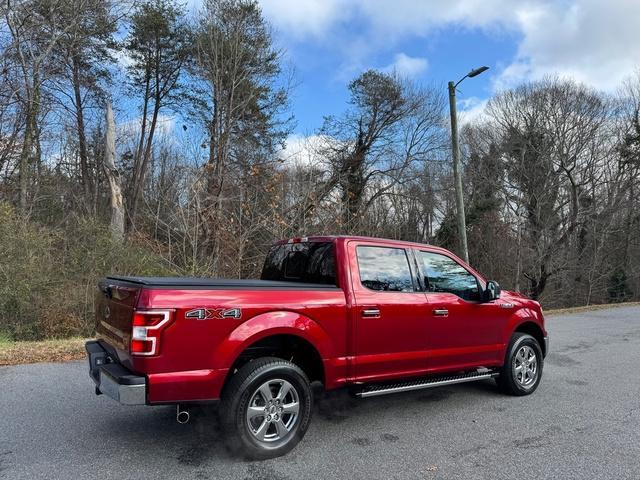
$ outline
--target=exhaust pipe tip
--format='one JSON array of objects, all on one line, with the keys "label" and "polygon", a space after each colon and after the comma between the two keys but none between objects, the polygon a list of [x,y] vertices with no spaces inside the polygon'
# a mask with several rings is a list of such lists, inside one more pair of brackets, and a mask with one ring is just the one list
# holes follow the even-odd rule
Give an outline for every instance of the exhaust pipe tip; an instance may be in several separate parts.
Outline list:
[{"label": "exhaust pipe tip", "polygon": [[176,419],[179,424],[184,424],[188,423],[190,419],[190,415],[188,411],[189,410],[182,410],[180,409],[180,405],[177,405],[177,408]]}]

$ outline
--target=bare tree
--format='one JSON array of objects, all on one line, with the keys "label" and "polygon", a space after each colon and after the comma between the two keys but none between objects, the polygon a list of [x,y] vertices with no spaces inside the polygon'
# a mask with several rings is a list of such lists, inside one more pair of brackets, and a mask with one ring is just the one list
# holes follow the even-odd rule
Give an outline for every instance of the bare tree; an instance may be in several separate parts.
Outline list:
[{"label": "bare tree", "polygon": [[[491,100],[487,110],[492,119],[492,127],[502,138],[507,183],[506,188],[508,202],[522,202],[525,219],[525,245],[529,250],[528,261],[523,273],[529,282],[529,294],[538,299],[545,290],[549,278],[561,271],[573,270],[575,283],[581,280],[576,268],[585,249],[584,238],[580,231],[583,220],[593,206],[588,186],[602,163],[606,149],[601,143],[601,132],[608,120],[609,109],[605,100],[597,93],[582,85],[567,80],[547,79],[540,82],[529,84],[504,92]],[[568,248],[559,249],[560,244]]]},{"label": "bare tree", "polygon": [[[321,138],[327,139],[321,153],[329,160],[332,166],[333,174],[323,192],[329,193],[334,184],[339,187],[341,196],[342,228],[349,232],[358,232],[363,212],[379,197],[389,193],[402,178],[404,172],[413,162],[425,159],[431,151],[442,146],[441,126],[442,114],[442,98],[432,89],[417,89],[396,75],[371,70],[362,74],[349,84],[351,109],[339,117],[328,117],[319,133]],[[369,192],[368,187],[374,183],[378,184],[374,192]]]},{"label": "bare tree", "polygon": [[[71,114],[75,124],[80,175],[80,179],[83,195],[81,204],[86,206],[88,212],[95,213],[96,207],[96,185],[97,165],[92,165],[87,140],[87,120],[88,112],[91,107],[102,110],[103,91],[110,78],[109,66],[113,61],[110,50],[114,43],[113,35],[117,27],[118,12],[113,0],[70,0],[60,5],[60,12],[56,17],[56,22],[50,26],[52,30],[63,28],[59,40],[52,50],[51,59],[47,68],[50,78],[48,89],[52,92],[65,115]],[[65,28],[70,24],[76,25],[71,29]]]},{"label": "bare tree", "polygon": [[200,108],[207,129],[209,154],[205,167],[206,184],[201,214],[204,218],[203,245],[208,253],[217,261],[220,257],[219,234],[224,231],[225,225],[221,218],[222,204],[228,181],[235,174],[234,167],[242,165],[249,169],[253,164],[264,162],[282,142],[288,130],[288,119],[282,117],[288,101],[288,86],[277,87],[282,77],[281,52],[274,47],[269,26],[263,18],[256,0],[204,0],[196,35],[197,53],[197,64],[194,72],[204,83],[203,95],[199,98]]},{"label": "bare tree", "polygon": [[110,224],[113,238],[118,241],[122,241],[124,234],[124,205],[122,191],[120,174],[116,166],[115,126],[111,102],[107,99],[105,112],[106,124],[104,163],[105,174],[109,182],[111,209],[111,220]]},{"label": "bare tree", "polygon": [[131,18],[131,24],[128,36],[124,44],[126,53],[134,60],[127,68],[130,79],[130,87],[134,94],[141,96],[142,108],[138,143],[133,156],[132,173],[127,192],[128,225],[135,225],[138,207],[152,154],[153,145],[161,110],[172,104],[180,88],[180,79],[183,67],[188,58],[190,33],[184,18],[184,12],[174,0],[148,0],[138,4]]},{"label": "bare tree", "polygon": [[15,58],[18,65],[21,82],[17,95],[22,107],[25,125],[19,163],[20,185],[19,189],[20,207],[23,212],[27,213],[28,203],[29,171],[32,164],[39,164],[40,159],[38,118],[41,110],[42,88],[48,76],[46,65],[51,58],[52,52],[63,36],[77,27],[77,22],[61,14],[65,9],[66,2],[62,0],[20,0],[14,1],[6,0],[3,10],[5,20],[12,38],[11,53]]}]

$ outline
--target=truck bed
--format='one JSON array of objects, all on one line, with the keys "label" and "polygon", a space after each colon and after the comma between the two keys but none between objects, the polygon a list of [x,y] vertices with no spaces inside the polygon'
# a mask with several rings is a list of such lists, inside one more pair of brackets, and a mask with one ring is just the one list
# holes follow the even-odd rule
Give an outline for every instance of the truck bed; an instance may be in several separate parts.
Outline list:
[{"label": "truck bed", "polygon": [[107,276],[106,280],[116,282],[119,284],[130,284],[139,288],[171,289],[205,289],[228,290],[331,290],[339,289],[337,286],[328,284],[308,283],[289,281],[281,281],[250,279],[223,279],[188,277],[152,277],[130,276]]}]

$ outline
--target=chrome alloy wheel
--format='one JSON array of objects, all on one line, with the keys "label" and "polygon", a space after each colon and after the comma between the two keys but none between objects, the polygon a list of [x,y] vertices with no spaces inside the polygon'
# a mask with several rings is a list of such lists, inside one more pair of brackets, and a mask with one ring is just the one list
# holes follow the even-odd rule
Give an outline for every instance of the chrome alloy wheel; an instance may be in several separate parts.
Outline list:
[{"label": "chrome alloy wheel", "polygon": [[527,345],[525,345],[519,348],[514,358],[512,367],[515,380],[523,387],[526,389],[531,388],[536,382],[538,375],[538,362],[534,349]]},{"label": "chrome alloy wheel", "polygon": [[282,439],[295,427],[299,417],[300,402],[298,392],[292,384],[282,379],[271,379],[261,385],[252,395],[248,403],[246,418],[249,430],[256,439],[262,442],[274,442]]}]

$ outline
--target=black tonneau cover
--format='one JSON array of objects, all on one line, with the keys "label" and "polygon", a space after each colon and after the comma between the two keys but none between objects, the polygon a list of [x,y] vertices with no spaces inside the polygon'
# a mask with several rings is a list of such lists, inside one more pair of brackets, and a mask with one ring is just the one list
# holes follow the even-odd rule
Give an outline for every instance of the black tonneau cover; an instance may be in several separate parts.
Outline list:
[{"label": "black tonneau cover", "polygon": [[220,279],[185,277],[147,277],[125,276],[108,276],[106,280],[121,283],[135,284],[143,288],[170,288],[203,289],[237,290],[237,289],[252,290],[256,289],[261,290],[314,290],[318,289],[329,290],[339,288],[334,285],[285,281],[260,280],[256,279]]}]

